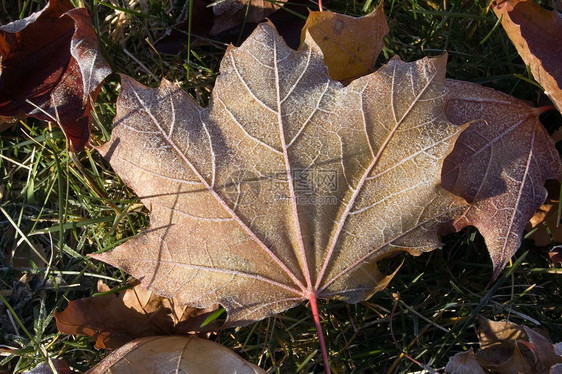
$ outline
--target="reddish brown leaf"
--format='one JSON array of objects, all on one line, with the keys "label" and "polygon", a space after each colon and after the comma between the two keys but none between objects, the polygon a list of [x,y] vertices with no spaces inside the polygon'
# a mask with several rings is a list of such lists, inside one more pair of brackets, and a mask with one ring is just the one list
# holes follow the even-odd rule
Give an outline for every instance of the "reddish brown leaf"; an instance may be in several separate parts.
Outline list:
[{"label": "reddish brown leaf", "polygon": [[39,106],[50,100],[50,94],[62,78],[66,67],[71,57],[70,52],[70,42],[74,27],[71,19],[62,15],[74,7],[67,1],[52,1],[45,9],[27,18],[11,23],[0,28],[0,45],[2,57],[2,74],[0,78],[0,107],[4,116],[15,116],[35,110],[31,104],[26,103],[26,98]]},{"label": "reddish brown leaf", "polygon": [[556,10],[548,11],[532,1],[528,0],[510,0],[500,1],[496,0],[494,11],[498,17],[502,16],[502,24],[509,37],[517,49],[519,54],[530,68],[535,79],[540,83],[559,111],[562,112],[562,54],[562,15]]},{"label": "reddish brown leaf", "polygon": [[[91,297],[69,302],[68,308],[61,312],[54,312],[59,331],[66,334],[91,336],[96,338],[96,347],[115,349],[136,338],[157,335],[185,334],[204,330],[209,332],[209,327],[204,329],[200,327],[212,309],[202,310],[179,305],[176,300],[161,297],[146,289],[137,283],[133,288],[118,293],[95,297]],[[106,291],[106,285],[98,285],[98,291]]]},{"label": "reddish brown leaf", "polygon": [[445,160],[442,171],[442,187],[466,199],[470,204],[462,215],[455,220],[454,225],[457,230],[470,225],[477,227],[484,237],[494,265],[494,276],[498,274],[520,245],[525,226],[534,213],[545,201],[547,194],[544,184],[547,179],[561,179],[562,168],[559,155],[550,137],[538,119],[539,111],[508,95],[471,83],[448,80],[447,84],[451,97],[447,106],[447,116],[455,125],[474,121],[458,140],[453,151]]},{"label": "reddish brown leaf", "polygon": [[135,340],[113,352],[95,367],[89,370],[86,374],[161,374],[178,373],[201,374],[266,374],[263,370],[239,357],[231,350],[211,341],[192,336],[188,337],[180,336],[171,336],[167,337],[150,337]]},{"label": "reddish brown leaf", "polygon": [[80,152],[88,142],[90,123],[89,113],[98,87],[106,76],[110,73],[110,69],[97,50],[97,37],[92,27],[87,12],[84,8],[74,9],[68,0],[51,0],[43,10],[27,18],[0,27],[0,52],[2,56],[2,63],[0,79],[0,117],[16,117],[29,116],[43,120],[57,122],[65,133],[73,150]]},{"label": "reddish brown leaf", "polygon": [[383,38],[389,31],[381,1],[378,7],[368,15],[358,18],[326,11],[311,11],[302,32],[302,40],[304,41],[306,33],[309,33],[322,50],[325,64],[328,68],[331,78],[340,81],[359,77],[373,70],[375,61],[383,47]]},{"label": "reddish brown leaf", "polygon": [[387,278],[377,270],[376,261],[403,250],[417,255],[438,245],[437,231],[441,223],[450,219],[466,202],[439,187],[441,163],[462,128],[450,124],[443,115],[446,98],[444,89],[445,57],[405,63],[395,59],[376,72],[353,81],[347,87],[330,79],[318,46],[309,36],[300,52],[289,49],[270,24],[261,24],[240,48],[230,48],[224,57],[209,108],[200,108],[185,92],[166,80],[156,89],[149,89],[124,76],[112,138],[101,150],[121,177],[151,209],[151,229],[111,251],[93,256],[128,271],[157,293],[176,297],[181,301],[200,308],[220,302],[229,311],[228,322],[239,324],[261,319],[309,299],[314,310],[317,298],[340,298],[348,302],[359,302],[384,286]]}]

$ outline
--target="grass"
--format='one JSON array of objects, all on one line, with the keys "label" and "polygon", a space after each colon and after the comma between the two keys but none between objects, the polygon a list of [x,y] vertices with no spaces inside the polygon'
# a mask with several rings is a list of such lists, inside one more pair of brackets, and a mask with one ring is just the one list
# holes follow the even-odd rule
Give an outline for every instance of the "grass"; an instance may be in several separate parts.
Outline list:
[{"label": "grass", "polygon": [[[111,249],[140,232],[149,222],[147,211],[93,148],[76,155],[70,154],[60,129],[28,118],[0,136],[0,269],[0,373],[19,373],[53,359],[65,359],[75,371],[86,371],[108,353],[94,349],[92,339],[58,334],[53,317],[54,310],[65,308],[67,301],[92,295],[101,279],[113,288],[122,287],[130,278],[123,272],[88,258],[87,254]],[[496,283],[490,284],[491,264],[482,239],[474,229],[444,238],[444,246],[420,257],[400,256],[385,261],[380,267],[388,271],[404,263],[387,289],[354,306],[335,300],[320,302],[320,314],[335,373],[406,373],[424,370],[404,354],[440,372],[450,356],[477,345],[475,318],[480,314],[491,319],[509,318],[513,322],[545,328],[556,342],[562,340],[562,269],[549,262],[546,248],[537,248],[527,239]],[[536,103],[541,94],[521,60],[484,1],[389,0],[384,3],[390,29],[378,66],[397,54],[408,62],[427,55],[449,54],[448,77],[484,84]],[[154,87],[164,77],[179,84],[202,105],[207,103],[224,49],[224,43],[202,46],[175,56],[160,55],[151,47],[167,28],[180,20],[188,10],[180,1],[90,1],[85,1],[100,36],[103,51],[116,73],[124,73]],[[321,373],[322,363],[312,316],[305,304],[279,315],[246,326],[214,333],[210,337],[272,373]],[[108,140],[120,81],[115,73],[106,80],[95,107],[92,143],[100,144]],[[40,9],[47,1],[0,1],[2,25]],[[377,3],[354,1],[333,1],[324,7],[359,16],[373,8]],[[553,132],[562,122],[559,115],[548,114],[547,127]]]}]

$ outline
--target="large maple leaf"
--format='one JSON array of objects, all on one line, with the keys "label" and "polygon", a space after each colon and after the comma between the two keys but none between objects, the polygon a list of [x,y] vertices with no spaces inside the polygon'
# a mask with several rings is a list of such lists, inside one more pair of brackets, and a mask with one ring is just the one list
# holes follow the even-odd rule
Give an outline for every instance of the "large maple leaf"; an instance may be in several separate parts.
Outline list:
[{"label": "large maple leaf", "polygon": [[278,313],[309,299],[314,310],[317,298],[338,297],[348,302],[362,301],[386,285],[384,275],[377,271],[376,261],[402,250],[415,254],[434,249],[439,244],[437,234],[440,223],[449,220],[465,201],[439,187],[441,163],[462,128],[447,121],[444,112],[446,97],[444,87],[446,56],[407,63],[394,59],[378,71],[353,81],[347,87],[330,79],[320,49],[309,36],[299,52],[289,49],[272,26],[263,23],[240,48],[230,48],[224,57],[209,108],[200,108],[183,90],[164,80],[159,88],[151,89],[123,76],[112,139],[100,149],[124,181],[134,189],[151,212],[151,228],[113,251],[93,256],[126,270],[154,291],[200,308],[220,302],[229,312],[228,322],[240,324]]}]

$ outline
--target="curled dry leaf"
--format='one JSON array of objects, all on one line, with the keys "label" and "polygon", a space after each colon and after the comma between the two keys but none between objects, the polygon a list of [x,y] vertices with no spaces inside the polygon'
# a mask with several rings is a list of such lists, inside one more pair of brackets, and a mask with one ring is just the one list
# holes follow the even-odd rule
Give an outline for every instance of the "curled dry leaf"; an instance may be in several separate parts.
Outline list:
[{"label": "curled dry leaf", "polygon": [[559,61],[562,61],[562,15],[556,10],[548,11],[532,1],[528,0],[496,0],[493,9],[497,16],[502,18],[502,25],[525,63],[530,66],[533,76],[542,86],[559,111],[562,112],[562,65]]},{"label": "curled dry leaf", "polygon": [[562,246],[559,245],[551,249],[550,253],[549,251],[549,256],[552,261],[556,263],[561,263],[562,265]]},{"label": "curled dry leaf", "polygon": [[29,17],[0,27],[0,51],[2,63],[0,74],[0,119],[7,120],[27,116],[58,123],[62,128],[73,150],[81,152],[89,139],[91,105],[96,98],[98,87],[111,70],[98,51],[98,41],[85,8],[74,9],[68,0],[51,0],[45,8]]},{"label": "curled dry leaf", "polygon": [[455,374],[467,373],[470,369],[474,373],[478,372],[477,367],[500,374],[517,374],[521,373],[532,374],[541,374],[552,373],[562,361],[562,357],[557,349],[558,345],[554,345],[547,337],[535,330],[505,320],[501,321],[492,321],[480,316],[478,334],[481,349],[473,356],[469,352],[458,354],[452,357],[447,365],[447,372]]},{"label": "curled dry leaf", "polygon": [[378,7],[369,15],[358,18],[326,11],[311,11],[302,32],[302,42],[308,32],[321,49],[324,55],[324,62],[328,68],[331,78],[340,81],[357,78],[373,70],[375,61],[383,47],[383,39],[389,30],[383,8],[382,0]]},{"label": "curled dry leaf", "polygon": [[[209,327],[202,329],[201,325],[213,308],[202,310],[180,305],[176,300],[161,297],[146,289],[137,282],[133,288],[117,293],[96,297],[89,297],[70,302],[67,308],[61,312],[54,312],[58,330],[66,334],[90,336],[96,338],[96,347],[115,349],[136,338],[158,335],[187,334],[204,330],[209,332]],[[107,291],[107,286],[98,284],[98,291]]]},{"label": "curled dry leaf", "polygon": [[506,373],[547,373],[552,366],[562,362],[562,356],[555,353],[555,345],[544,335],[536,330],[507,321],[492,321],[480,316],[479,321],[479,337],[481,349],[476,355],[483,367],[496,371],[501,374]]},{"label": "curled dry leaf", "polygon": [[562,364],[562,356],[556,348],[560,343],[555,345],[549,338],[537,330],[529,328],[528,326],[522,326],[528,338],[528,343],[522,342],[530,349],[534,356],[533,367],[536,372],[546,372],[556,365]]},{"label": "curled dry leaf", "polygon": [[126,344],[108,356],[96,366],[85,374],[159,374],[178,373],[201,374],[265,374],[265,371],[254,365],[245,361],[229,349],[208,340],[195,337],[176,336],[160,337],[156,336],[138,339]]},{"label": "curled dry leaf", "polygon": [[462,214],[455,219],[454,226],[458,230],[471,225],[477,227],[484,237],[494,265],[495,278],[520,246],[525,226],[535,212],[544,202],[547,196],[545,182],[550,179],[560,180],[562,173],[560,157],[551,139],[539,120],[540,111],[508,95],[472,83],[448,80],[446,85],[451,96],[447,106],[447,118],[456,125],[474,121],[458,139],[452,152],[445,160],[442,171],[442,187],[466,199],[470,204]]},{"label": "curled dry leaf", "polygon": [[301,51],[290,50],[270,24],[261,24],[240,48],[230,48],[225,55],[209,108],[200,108],[186,93],[166,80],[154,90],[123,76],[112,139],[100,149],[121,177],[151,210],[151,228],[113,251],[92,256],[132,273],[153,291],[201,308],[220,303],[228,310],[228,322],[240,324],[263,318],[309,300],[314,313],[317,298],[339,298],[352,303],[366,299],[389,281],[377,268],[377,261],[398,252],[421,253],[439,246],[437,232],[442,222],[450,220],[466,202],[439,187],[441,163],[462,129],[446,121],[444,80],[446,56],[406,64],[396,58],[376,72],[353,81],[347,87],[330,79],[319,47],[308,35]]}]

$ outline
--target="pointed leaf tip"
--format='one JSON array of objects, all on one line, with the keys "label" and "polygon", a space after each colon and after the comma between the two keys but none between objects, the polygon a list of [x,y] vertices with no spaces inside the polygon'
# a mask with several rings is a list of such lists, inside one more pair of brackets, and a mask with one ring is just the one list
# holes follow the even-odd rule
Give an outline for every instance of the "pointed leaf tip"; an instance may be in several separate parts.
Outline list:
[{"label": "pointed leaf tip", "polygon": [[559,39],[562,34],[562,15],[556,9],[549,11],[529,0],[507,0],[494,2],[493,9],[497,16],[501,17],[501,24],[527,66],[529,66],[533,76],[541,85],[558,110],[562,113],[562,63],[562,44]]}]

